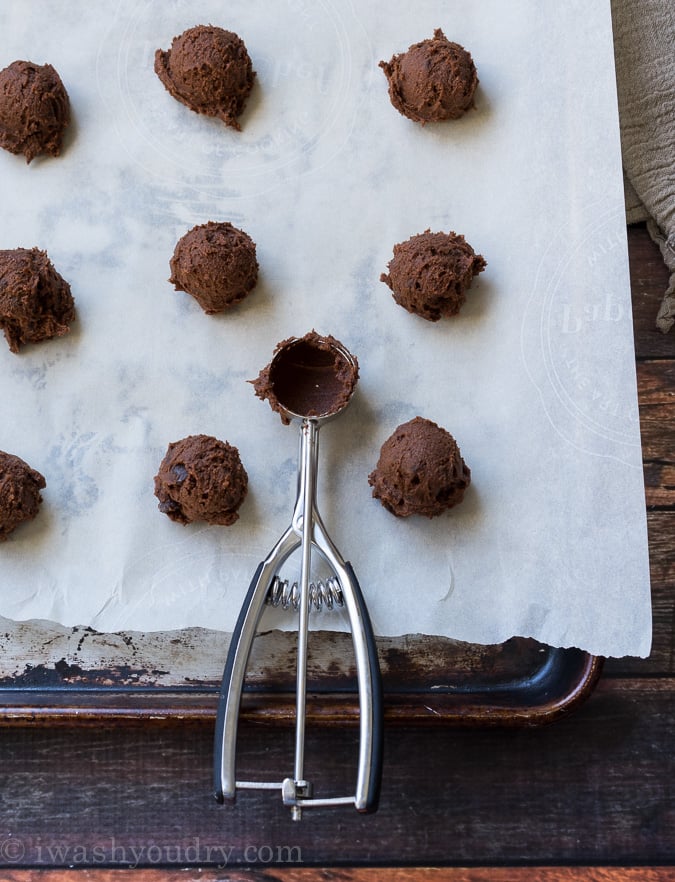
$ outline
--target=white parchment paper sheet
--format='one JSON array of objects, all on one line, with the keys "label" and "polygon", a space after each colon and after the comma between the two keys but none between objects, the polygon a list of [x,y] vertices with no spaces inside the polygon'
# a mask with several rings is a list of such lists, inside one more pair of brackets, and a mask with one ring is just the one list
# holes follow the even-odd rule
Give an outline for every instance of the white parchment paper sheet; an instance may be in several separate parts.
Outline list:
[{"label": "white parchment paper sheet", "polygon": [[[608,655],[647,654],[651,642],[648,563],[609,2],[509,0],[368,3],[345,0],[114,2],[28,0],[0,6],[1,67],[18,58],[54,64],[70,92],[74,118],[62,157],[26,162],[3,152],[0,158],[0,248],[40,246],[72,286],[79,317],[71,335],[12,354],[0,344],[0,448],[18,454],[46,476],[41,515],[0,547],[0,614],[15,619],[39,618],[108,629],[232,628],[251,575],[289,520],[295,493],[297,430],[282,425],[246,382],[267,363],[278,340],[314,329],[337,336],[360,358],[362,379],[350,409],[323,430],[319,502],[328,529],[359,575],[378,633],[427,632],[475,642],[498,642],[516,634]],[[420,414],[451,430],[473,472],[473,483],[462,506],[435,520],[396,520],[372,499],[367,481],[382,443],[398,423]],[[171,99],[153,72],[154,50],[199,22],[218,24],[242,35],[259,77],[238,133]],[[152,479],[169,442],[193,433],[211,433],[238,446],[250,478],[250,494],[233,528],[175,525],[157,511]],[[426,229],[459,231],[489,261],[458,319],[430,324],[401,310],[380,280],[395,243]],[[456,123],[419,127],[392,109],[379,63],[437,28],[472,51],[481,78],[475,110]],[[258,244],[260,282],[254,294],[232,313],[212,318],[167,282],[173,245],[191,226],[226,219],[246,230]]]}]

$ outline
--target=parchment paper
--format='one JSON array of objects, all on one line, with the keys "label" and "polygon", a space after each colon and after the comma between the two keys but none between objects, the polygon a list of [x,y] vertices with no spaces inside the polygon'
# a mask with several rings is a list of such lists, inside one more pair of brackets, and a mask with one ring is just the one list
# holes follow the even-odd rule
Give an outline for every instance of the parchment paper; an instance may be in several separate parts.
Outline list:
[{"label": "parchment paper", "polygon": [[[72,286],[79,317],[71,335],[12,354],[0,340],[0,448],[20,455],[47,477],[42,512],[0,547],[0,614],[18,620],[38,618],[104,630],[156,630],[195,626],[231,630],[253,571],[288,523],[295,495],[297,430],[283,425],[246,383],[268,362],[277,340],[313,329],[339,337],[361,360],[361,381],[349,410],[322,430],[319,503],[327,529],[357,572],[379,634],[422,632],[489,644],[519,635],[608,655],[647,654],[650,644],[648,560],[609,3],[570,2],[314,2],[112,2],[26,0],[0,6],[1,67],[20,57],[56,66],[69,92],[75,117],[61,158],[26,162],[3,152],[0,158],[0,248],[40,246]],[[455,435],[474,478],[463,504],[440,518],[396,520],[372,499],[367,481],[382,443],[397,424],[418,414],[440,423]],[[203,22],[236,30],[247,44],[259,78],[238,133],[188,110],[169,96],[153,72],[153,54],[183,30]],[[230,528],[175,525],[157,510],[152,481],[168,443],[191,433],[211,433],[238,446],[251,481],[239,523]],[[379,279],[396,243],[426,229],[459,231],[489,261],[458,319],[430,324],[401,310]],[[435,26],[471,50],[481,78],[474,111],[458,122],[420,128],[392,109],[378,61],[431,34]],[[174,244],[188,228],[208,220],[230,220],[258,242],[259,288],[227,316],[209,317],[167,281]],[[341,627],[340,616],[327,616],[320,627]]]}]

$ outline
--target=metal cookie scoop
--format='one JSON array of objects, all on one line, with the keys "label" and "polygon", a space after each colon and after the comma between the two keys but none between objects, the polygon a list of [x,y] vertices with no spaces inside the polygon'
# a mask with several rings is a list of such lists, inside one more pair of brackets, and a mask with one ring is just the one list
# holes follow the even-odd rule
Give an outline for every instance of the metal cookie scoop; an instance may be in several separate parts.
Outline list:
[{"label": "metal cookie scoop", "polygon": [[[293,820],[300,820],[304,808],[351,804],[360,812],[374,812],[378,806],[382,758],[382,688],[374,634],[362,593],[350,563],[345,562],[327,533],[317,509],[316,492],[320,424],[338,415],[347,406],[359,375],[356,359],[336,340],[312,332],[301,338],[293,338],[278,345],[274,359],[254,383],[258,397],[267,398],[286,424],[291,420],[300,421],[300,449],[297,497],[290,526],[257,569],[250,586],[232,636],[223,677],[216,724],[214,770],[215,797],[219,802],[234,800],[238,789],[280,789],[284,804],[291,808]],[[356,787],[353,795],[314,798],[312,784],[304,778],[308,621],[311,606],[320,607],[345,606],[350,620],[356,663],[360,710],[360,741]],[[252,644],[266,603],[298,609],[295,751],[294,774],[280,782],[237,781],[235,776],[237,723],[242,690]],[[300,581],[291,587],[278,576],[281,567],[298,547],[301,551]],[[334,574],[327,581],[311,582],[312,554],[316,551]]]}]

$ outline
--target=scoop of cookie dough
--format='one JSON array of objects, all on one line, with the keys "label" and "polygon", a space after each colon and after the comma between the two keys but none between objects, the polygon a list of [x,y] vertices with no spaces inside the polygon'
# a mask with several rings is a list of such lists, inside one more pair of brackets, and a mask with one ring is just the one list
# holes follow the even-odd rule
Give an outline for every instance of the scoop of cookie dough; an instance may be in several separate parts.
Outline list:
[{"label": "scoop of cookie dough", "polygon": [[155,494],[159,501],[159,509],[174,521],[184,524],[201,521],[211,524],[228,526],[234,524],[239,516],[237,512],[246,496],[248,487],[248,476],[241,462],[238,449],[228,443],[206,435],[194,435],[169,444],[167,452],[154,479]]},{"label": "scoop of cookie dough", "polygon": [[474,105],[474,96],[478,83],[477,72],[470,53],[460,45],[447,39],[441,29],[435,29],[433,38],[414,44],[405,52],[393,56],[389,62],[379,62],[388,80],[391,103],[401,114],[422,125],[426,123],[459,118]]},{"label": "scoop of cookie dough", "polygon": [[315,417],[334,415],[341,411],[349,402],[359,377],[358,359],[331,335],[323,336],[312,330],[301,338],[291,337],[277,344],[272,361],[266,366],[252,382],[256,396],[269,402],[271,408],[279,414],[283,423],[288,424],[292,416]]},{"label": "scoop of cookie dough", "polygon": [[28,164],[39,154],[45,153],[51,156],[58,156],[61,151],[63,134],[70,120],[70,106],[68,94],[56,70],[51,64],[39,65],[19,60],[0,71],[0,146],[14,154],[23,154]]},{"label": "scoop of cookie dough", "polygon": [[38,513],[42,498],[40,492],[46,485],[45,478],[19,457],[5,452],[0,451],[0,541],[4,541],[21,523],[34,519]]},{"label": "scoop of cookie dough", "polygon": [[30,249],[19,248],[10,250],[0,250],[0,327],[4,332],[11,351],[18,352],[22,344],[37,342],[66,334],[75,316],[75,307],[70,286],[55,269],[46,252],[35,248]]},{"label": "scoop of cookie dough", "polygon": [[219,223],[209,221],[203,225],[195,226],[178,241],[170,262],[171,274],[170,281],[176,289],[191,294],[207,314],[214,314],[227,309],[243,300],[256,285],[258,276],[258,265],[256,257],[256,245],[248,235],[227,222]]},{"label": "scoop of cookie dough", "polygon": [[243,111],[254,82],[255,74],[244,41],[236,34],[218,27],[198,25],[174,38],[168,51],[157,50],[155,56],[155,71],[166,88],[172,96],[195,112],[219,118],[230,127],[241,130],[237,119]]},{"label": "scoop of cookie dough", "polygon": [[476,254],[463,236],[455,233],[432,233],[428,230],[394,246],[392,260],[388,263],[389,274],[382,274],[380,278],[391,289],[394,300],[408,311],[435,323],[439,318],[457,315],[465,301],[465,294],[475,276],[484,270],[487,264],[482,255]]},{"label": "scoop of cookie dough", "polygon": [[460,503],[469,484],[471,474],[462,457],[456,441],[449,432],[430,420],[418,417],[399,426],[383,444],[376,467],[369,477],[373,497],[378,498],[386,509],[398,517],[406,517],[416,514],[431,518]]}]

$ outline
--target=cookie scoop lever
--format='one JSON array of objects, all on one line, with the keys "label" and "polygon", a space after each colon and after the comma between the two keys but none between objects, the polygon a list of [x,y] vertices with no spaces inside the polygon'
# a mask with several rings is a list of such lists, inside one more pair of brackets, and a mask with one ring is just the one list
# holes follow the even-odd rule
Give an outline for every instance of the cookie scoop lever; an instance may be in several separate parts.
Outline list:
[{"label": "cookie scoop lever", "polygon": [[[232,636],[224,672],[216,724],[214,768],[215,797],[219,802],[234,800],[238,789],[280,789],[284,804],[291,808],[293,820],[300,820],[304,808],[351,804],[360,812],[375,812],[379,797],[382,757],[382,688],[374,634],[362,592],[350,563],[345,561],[327,533],[317,508],[316,491],[320,424],[338,415],[349,401],[358,377],[358,362],[337,340],[311,332],[302,338],[292,338],[280,344],[270,365],[263,370],[254,384],[258,397],[266,398],[285,422],[300,421],[300,451],[297,496],[291,523],[264,561],[260,563],[251,583]],[[360,711],[360,741],[357,778],[353,795],[314,796],[313,782],[306,780],[304,766],[309,608],[345,606],[351,627],[356,662]],[[265,604],[298,608],[295,745],[294,774],[279,782],[241,781],[236,779],[236,738],[240,702],[249,655]],[[282,566],[298,548],[301,558],[299,581],[291,587],[278,576]],[[331,569],[332,576],[324,581],[311,582],[312,559],[318,557]]]}]

